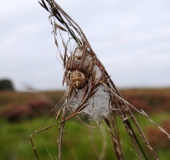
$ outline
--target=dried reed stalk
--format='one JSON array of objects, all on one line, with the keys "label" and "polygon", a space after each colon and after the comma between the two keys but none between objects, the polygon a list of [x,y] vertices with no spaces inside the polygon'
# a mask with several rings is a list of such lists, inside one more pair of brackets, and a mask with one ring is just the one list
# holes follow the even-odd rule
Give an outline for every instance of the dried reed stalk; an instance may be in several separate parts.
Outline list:
[{"label": "dried reed stalk", "polygon": [[[116,116],[119,116],[121,118],[126,130],[130,137],[135,149],[136,154],[140,160],[144,159],[148,160],[143,148],[142,148],[140,144],[129,120],[131,120],[136,128],[142,140],[148,148],[154,160],[159,160],[157,155],[150,145],[143,132],[140,126],[129,108],[133,109],[147,118],[163,132],[170,140],[170,136],[167,132],[151,119],[149,117],[143,110],[139,110],[130,104],[125,100],[123,98],[117,89],[107,72],[90,45],[85,35],[81,29],[67,13],[53,0],[41,0],[40,5],[50,13],[49,19],[50,19],[53,30],[55,43],[57,47],[63,64],[64,70],[63,84],[66,83],[67,88],[64,102],[56,114],[57,120],[61,112],[62,114],[62,120],[59,122],[36,132],[31,135],[30,139],[33,149],[38,160],[40,159],[34,145],[33,140],[33,136],[48,129],[53,127],[55,125],[60,125],[59,133],[58,146],[58,160],[61,160],[62,154],[62,139],[65,122],[76,116],[77,116],[81,113],[91,117],[100,125],[100,119],[103,118],[109,128],[110,135],[112,139],[113,144],[115,153],[118,160],[125,160],[126,158],[123,154],[119,132],[118,127],[116,121]],[[62,46],[60,45],[59,40],[59,36],[61,41]],[[61,48],[63,48],[63,54],[61,54]],[[66,33],[67,37],[62,35]],[[100,157],[104,157],[103,155]]]}]

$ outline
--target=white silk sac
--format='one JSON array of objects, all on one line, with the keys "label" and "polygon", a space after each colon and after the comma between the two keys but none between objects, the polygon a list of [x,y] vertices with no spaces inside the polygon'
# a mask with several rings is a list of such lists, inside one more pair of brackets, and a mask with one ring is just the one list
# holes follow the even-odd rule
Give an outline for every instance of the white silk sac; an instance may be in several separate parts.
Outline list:
[{"label": "white silk sac", "polygon": [[[100,81],[102,76],[102,72],[99,67],[95,64],[93,64],[92,57],[91,55],[86,54],[86,59],[83,63],[85,68],[89,66],[89,65],[94,67],[91,70],[93,75],[93,79],[91,75],[87,80],[88,82],[86,86],[85,84],[85,87],[81,89],[74,89],[74,91],[72,93],[71,98],[67,99],[68,106],[69,106],[72,111],[78,110],[77,109],[78,107],[82,105],[82,107],[85,106],[87,106],[81,110],[80,113],[84,113],[92,118],[93,120],[98,121],[102,116],[107,117],[108,117],[109,113],[110,101],[110,94],[107,88],[105,88],[101,83],[97,88],[96,86],[95,91],[96,91],[93,96],[89,97],[88,97],[92,92],[92,81],[96,80],[96,83]],[[76,50],[75,55],[75,57],[79,57],[83,54],[80,50]],[[79,60],[77,59],[76,61],[78,62]],[[86,93],[87,91],[87,94],[84,93]],[[86,95],[85,97],[83,96]]]}]

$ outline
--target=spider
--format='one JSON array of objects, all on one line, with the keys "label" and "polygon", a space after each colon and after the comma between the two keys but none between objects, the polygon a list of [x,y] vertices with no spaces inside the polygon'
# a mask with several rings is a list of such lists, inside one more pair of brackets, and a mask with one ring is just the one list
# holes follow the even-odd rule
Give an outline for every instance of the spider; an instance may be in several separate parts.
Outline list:
[{"label": "spider", "polygon": [[67,85],[68,87],[69,85],[70,90],[77,89],[79,90],[84,88],[87,84],[88,87],[88,81],[89,79],[92,75],[93,68],[92,61],[89,60],[91,59],[90,57],[87,50],[83,50],[81,47],[77,47],[72,55],[68,58],[65,69],[65,76],[64,81],[66,81]]}]

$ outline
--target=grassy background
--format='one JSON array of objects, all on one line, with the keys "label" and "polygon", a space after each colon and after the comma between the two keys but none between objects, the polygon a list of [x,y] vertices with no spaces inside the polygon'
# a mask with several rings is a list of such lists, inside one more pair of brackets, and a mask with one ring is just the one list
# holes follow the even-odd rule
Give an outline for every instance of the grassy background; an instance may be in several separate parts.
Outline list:
[{"label": "grassy background", "polygon": [[[36,159],[29,141],[29,135],[35,131],[42,128],[42,125],[49,121],[48,117],[44,118],[48,113],[51,108],[55,105],[62,96],[64,92],[60,91],[52,91],[50,92],[28,93],[4,92],[0,93],[0,155],[0,159],[5,160],[19,160]],[[73,119],[66,123],[65,131],[63,139],[63,160],[88,160],[86,159],[98,160],[101,152],[105,149],[105,160],[115,159],[113,148],[108,130],[104,123],[102,123],[101,127],[93,130],[86,127],[75,119]],[[170,89],[128,89],[126,90],[121,90],[121,92],[125,98],[127,100],[138,108],[143,108],[157,123],[161,125],[167,130],[169,130],[170,104]],[[168,160],[170,156],[170,141],[163,135],[145,118],[140,115],[136,114],[135,115],[138,121],[146,134],[152,145],[155,149],[161,160]],[[49,130],[35,136],[34,140],[36,148],[41,159],[46,160],[51,159],[49,155],[53,155],[54,160],[57,155],[57,148],[58,126],[56,126]],[[134,160],[138,159],[131,149],[132,145],[130,140],[120,119],[118,118],[117,122],[119,127],[120,135],[123,142],[122,146],[126,159]],[[108,144],[103,149],[103,144]],[[149,157],[149,152],[145,149],[147,153]]]}]

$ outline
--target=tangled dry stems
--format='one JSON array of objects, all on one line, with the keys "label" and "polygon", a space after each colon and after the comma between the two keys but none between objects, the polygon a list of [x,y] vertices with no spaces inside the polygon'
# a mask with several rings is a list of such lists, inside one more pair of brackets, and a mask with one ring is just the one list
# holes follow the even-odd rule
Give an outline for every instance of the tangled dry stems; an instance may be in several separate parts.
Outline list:
[{"label": "tangled dry stems", "polygon": [[[64,70],[63,84],[66,84],[67,88],[63,103],[56,114],[56,120],[61,115],[61,121],[52,125],[41,130],[37,131],[30,136],[30,140],[34,151],[38,160],[40,159],[34,145],[33,140],[33,136],[39,133],[49,129],[56,125],[59,125],[58,152],[58,160],[61,160],[62,156],[62,143],[63,133],[66,121],[67,121],[80,114],[85,114],[91,117],[99,124],[101,117],[105,121],[109,128],[110,135],[113,143],[115,154],[118,160],[123,160],[127,158],[124,155],[122,150],[121,141],[118,128],[116,121],[116,116],[119,116],[121,118],[126,130],[129,135],[134,146],[135,151],[139,159],[142,160],[143,158],[147,160],[147,156],[144,150],[141,146],[138,139],[136,134],[130,122],[130,119],[136,128],[142,140],[149,150],[154,160],[158,160],[158,156],[152,148],[145,136],[141,128],[130,109],[130,108],[141,114],[145,117],[152,123],[157,126],[159,130],[166,134],[169,139],[170,135],[147,115],[143,110],[139,110],[130,104],[123,98],[119,92],[105,69],[105,68],[96,55],[89,43],[85,35],[81,29],[67,13],[53,0],[43,0],[39,2],[41,6],[47,10],[50,14],[49,18],[53,29],[55,43],[57,47],[63,64]],[[68,36],[66,41],[64,38],[66,38],[62,35],[66,32]],[[61,54],[61,45],[58,44],[62,44],[64,54]],[[62,38],[61,39],[61,43],[58,42],[58,37]],[[105,101],[101,98],[106,97]],[[103,155],[100,157],[104,157]]]}]

